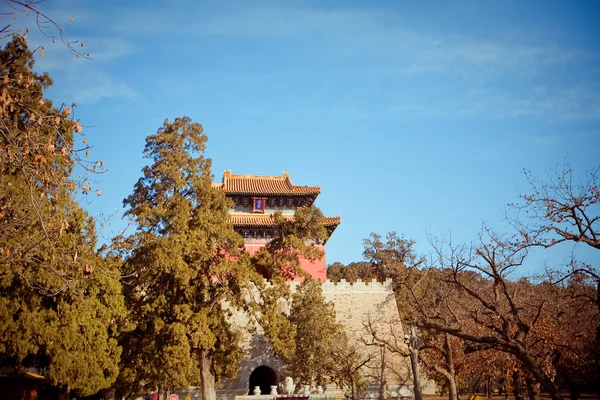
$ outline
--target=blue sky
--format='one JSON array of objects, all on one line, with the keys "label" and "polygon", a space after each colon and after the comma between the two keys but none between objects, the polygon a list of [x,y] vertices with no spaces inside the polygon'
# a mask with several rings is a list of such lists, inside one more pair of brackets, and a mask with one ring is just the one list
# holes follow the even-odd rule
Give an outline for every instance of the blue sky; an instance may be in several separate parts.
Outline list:
[{"label": "blue sky", "polygon": [[[527,186],[521,171],[524,167],[543,177],[567,157],[578,174],[600,165],[600,9],[598,2],[536,1],[487,2],[481,1],[199,1],[177,2],[151,1],[45,1],[40,8],[65,23],[72,14],[75,18],[67,32],[71,38],[83,41],[93,60],[74,59],[58,44],[52,45],[30,30],[30,44],[46,44],[45,57],[38,58],[37,69],[50,71],[56,84],[47,94],[57,102],[78,102],[77,115],[85,125],[89,142],[93,144],[92,157],[101,159],[109,171],[98,178],[102,196],[88,199],[90,213],[117,214],[111,226],[102,231],[108,238],[121,227],[122,200],[130,193],[145,161],[141,156],[146,136],[155,132],[166,118],[187,115],[203,125],[209,138],[208,154],[213,160],[213,173],[219,182],[225,168],[235,173],[278,175],[287,170],[295,184],[319,185],[323,190],[317,202],[326,215],[341,215],[342,223],[328,243],[327,263],[361,260],[362,240],[372,232],[396,231],[418,242],[417,251],[429,252],[427,233],[451,235],[456,242],[475,239],[483,221],[500,231],[508,230],[503,219],[506,203],[514,201]],[[19,16],[18,23],[34,24],[30,17]],[[550,265],[562,262],[561,258],[549,260]],[[588,253],[597,263],[598,256]]]}]

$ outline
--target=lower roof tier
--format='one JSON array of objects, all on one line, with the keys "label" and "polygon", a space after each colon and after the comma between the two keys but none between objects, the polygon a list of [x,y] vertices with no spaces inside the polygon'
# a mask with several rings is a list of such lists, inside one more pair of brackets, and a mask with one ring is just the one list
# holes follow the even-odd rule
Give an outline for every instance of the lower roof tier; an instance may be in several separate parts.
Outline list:
[{"label": "lower roof tier", "polygon": [[[254,228],[265,229],[275,228],[276,226],[275,220],[272,214],[230,214],[231,221],[235,229],[241,229],[245,228],[250,229]],[[341,222],[340,216],[335,217],[324,217],[323,224],[327,229],[329,237]],[[282,215],[282,217],[290,220],[294,219],[294,215]]]},{"label": "lower roof tier", "polygon": [[[273,214],[230,214],[232,224],[236,227],[274,227],[276,226]],[[323,223],[324,226],[329,227],[337,227],[341,222],[340,216],[336,217],[325,217]],[[290,220],[294,219],[294,215],[282,215],[282,217]]]}]

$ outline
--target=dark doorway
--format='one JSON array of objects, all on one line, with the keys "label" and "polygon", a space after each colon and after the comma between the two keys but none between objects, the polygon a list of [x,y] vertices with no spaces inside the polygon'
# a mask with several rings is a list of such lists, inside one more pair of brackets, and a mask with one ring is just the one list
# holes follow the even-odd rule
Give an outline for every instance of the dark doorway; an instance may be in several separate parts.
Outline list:
[{"label": "dark doorway", "polygon": [[253,394],[254,386],[260,386],[261,394],[270,394],[270,386],[277,385],[277,378],[276,374],[274,370],[266,366],[260,366],[255,369],[251,374],[249,378],[249,394]]}]

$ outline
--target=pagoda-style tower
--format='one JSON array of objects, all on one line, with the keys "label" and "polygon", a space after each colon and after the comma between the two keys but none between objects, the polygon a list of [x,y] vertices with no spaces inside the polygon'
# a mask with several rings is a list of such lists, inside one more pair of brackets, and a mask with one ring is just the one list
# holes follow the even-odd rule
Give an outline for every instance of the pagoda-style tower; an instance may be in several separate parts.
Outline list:
[{"label": "pagoda-style tower", "polygon": [[[236,231],[244,237],[245,247],[251,253],[255,253],[276,235],[275,225],[271,215],[279,210],[285,218],[294,218],[295,211],[299,207],[312,205],[320,192],[320,188],[313,186],[297,186],[292,184],[289,175],[283,171],[282,176],[263,176],[231,174],[231,170],[226,170],[223,176],[222,183],[215,183],[214,187],[225,192],[226,196],[232,199],[236,205],[230,210],[232,222]],[[326,277],[326,261],[324,243],[319,245],[324,254],[321,259],[314,262],[305,259],[301,260],[301,265],[304,270],[312,275],[316,280],[325,281]],[[340,223],[340,217],[326,217],[325,224],[330,236]]]}]

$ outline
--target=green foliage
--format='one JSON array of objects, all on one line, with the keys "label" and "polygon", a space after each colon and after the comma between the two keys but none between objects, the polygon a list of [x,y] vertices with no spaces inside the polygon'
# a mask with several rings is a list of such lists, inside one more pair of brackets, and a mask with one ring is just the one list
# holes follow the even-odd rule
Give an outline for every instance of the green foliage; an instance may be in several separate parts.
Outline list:
[{"label": "green foliage", "polygon": [[[0,54],[0,62],[2,79],[0,111],[1,119],[0,156],[0,234],[3,239],[0,250],[3,262],[14,264],[10,272],[18,275],[38,291],[51,295],[64,289],[66,282],[76,278],[61,266],[73,264],[74,252],[61,246],[70,242],[70,238],[63,235],[76,218],[82,218],[77,213],[71,195],[75,184],[70,178],[75,163],[72,155],[74,122],[68,119],[67,111],[54,108],[51,102],[43,97],[43,91],[53,83],[48,75],[37,75],[31,71],[34,64],[32,55],[23,39],[15,37]],[[36,267],[40,267],[55,273],[38,277]]]},{"label": "green foliage", "polygon": [[378,281],[382,282],[390,278],[396,281],[406,278],[406,270],[412,270],[424,263],[424,258],[416,255],[413,249],[415,242],[411,240],[406,239],[402,236],[398,237],[396,232],[389,232],[384,241],[379,234],[371,233],[370,238],[363,240],[364,248],[363,255],[366,261],[370,263],[374,273]]},{"label": "green foliage", "polygon": [[315,385],[324,385],[331,382],[342,388],[348,388],[352,393],[354,398],[365,390],[369,384],[362,374],[362,369],[373,359],[373,354],[349,339],[342,324],[337,322],[333,303],[324,300],[320,283],[307,277],[298,287],[292,298],[292,305],[289,316],[289,321],[295,329],[295,335],[292,342],[294,350],[282,355],[286,363],[287,373],[294,377],[297,383]]},{"label": "green foliage", "polygon": [[16,37],[0,52],[0,73],[2,77],[0,115],[0,319],[0,364],[13,368],[34,367],[44,371],[52,384],[66,387],[82,395],[90,395],[111,385],[116,378],[121,350],[116,341],[118,326],[125,313],[119,278],[118,264],[95,253],[96,235],[93,222],[73,199],[78,183],[70,179],[75,163],[81,161],[73,150],[74,132],[81,129],[77,120],[69,119],[70,109],[64,105],[58,110],[42,95],[52,82],[48,74],[38,75],[32,72],[33,59],[24,39]]},{"label": "green foliage", "polygon": [[[263,279],[253,270],[244,253],[242,238],[233,230],[228,213],[231,203],[224,194],[212,187],[211,161],[203,156],[207,139],[201,125],[183,116],[171,123],[167,120],[157,133],[148,137],[144,153],[153,163],[143,169],[143,176],[136,184],[133,192],[123,203],[129,207],[126,214],[132,216],[137,224],[137,231],[128,241],[132,249],[126,257],[126,271],[132,278],[125,291],[135,329],[123,337],[125,355],[122,367],[121,386],[134,390],[143,382],[154,387],[173,387],[199,384],[200,380],[234,376],[241,353],[238,347],[238,334],[227,320],[228,307],[250,308],[250,304],[243,300],[250,284],[260,285]],[[199,366],[203,360],[211,360],[210,371],[202,371]]]},{"label": "green foliage", "polygon": [[352,262],[346,265],[337,262],[328,266],[327,278],[335,282],[344,279],[349,282],[354,282],[358,279],[368,282],[375,279],[381,283],[388,279],[392,279],[400,316],[404,319],[416,319],[416,311],[412,299],[413,293],[405,288],[410,287],[415,294],[420,295],[425,294],[423,284],[418,284],[427,274],[421,267],[425,261],[424,257],[417,255],[414,251],[415,242],[398,235],[394,232],[389,232],[384,239],[379,234],[371,233],[370,238],[363,240],[364,248],[363,255],[366,261]]},{"label": "green foliage", "polygon": [[292,305],[289,320],[296,329],[295,342],[295,352],[290,356],[286,357],[287,371],[299,382],[305,384],[314,384],[321,385],[334,380],[337,369],[337,361],[334,355],[335,346],[348,341],[342,325],[336,322],[333,304],[324,300],[320,284],[307,278],[298,287],[292,298]]},{"label": "green foliage", "polygon": [[339,387],[349,389],[353,399],[358,398],[368,387],[369,383],[367,379],[363,374],[363,368],[368,366],[368,365],[374,357],[373,349],[368,349],[363,345],[353,342],[345,335],[339,337],[336,341],[332,343],[331,350],[332,357],[334,361],[334,371],[331,377],[333,382]]},{"label": "green foliage", "polygon": [[344,279],[348,282],[354,282],[360,279],[365,282],[369,282],[373,279],[377,279],[377,275],[374,266],[371,262],[363,261],[359,262],[352,262],[346,265],[339,262],[336,262],[328,266],[327,271],[327,278],[333,282],[338,282],[342,279]]},{"label": "green foliage", "polygon": [[323,224],[324,218],[322,213],[316,206],[298,208],[293,219],[284,218],[280,213],[275,213],[273,217],[277,225],[277,236],[262,249],[253,255],[251,261],[255,268],[271,281],[272,286],[263,289],[262,294],[261,314],[259,316],[259,323],[263,329],[275,352],[285,359],[292,357],[296,350],[296,344],[294,340],[297,327],[281,312],[278,302],[282,299],[290,299],[290,293],[287,281],[300,277],[311,278],[301,267],[300,259],[316,260],[323,256],[323,251],[317,246],[327,239],[327,231]]},{"label": "green foliage", "polygon": [[265,336],[271,344],[275,353],[279,355],[283,360],[292,358],[296,351],[296,344],[295,340],[297,333],[297,328],[282,311],[279,306],[280,299],[289,299],[289,286],[284,282],[283,284],[270,287],[263,291],[263,303],[261,307],[260,321],[259,323],[263,329]]},{"label": "green foliage", "polygon": [[352,262],[347,265],[337,262],[328,266],[327,277],[334,282],[344,279],[349,282],[353,282],[359,279],[367,282],[373,279],[383,283],[386,279],[393,279],[396,285],[402,284],[410,273],[410,271],[418,269],[424,262],[424,258],[416,255],[413,249],[415,242],[398,235],[394,232],[389,232],[384,240],[379,234],[371,233],[370,238],[363,240],[364,247],[363,256],[366,261]]},{"label": "green foliage", "polygon": [[315,206],[297,208],[293,219],[286,218],[279,212],[275,213],[273,217],[277,226],[277,236],[273,239],[262,249],[253,256],[253,264],[260,268],[264,275],[273,282],[281,283],[296,278],[306,276],[306,272],[302,270],[299,259],[318,260],[323,256],[323,251],[317,246],[325,242],[329,236],[323,222],[324,218],[322,212]]}]

